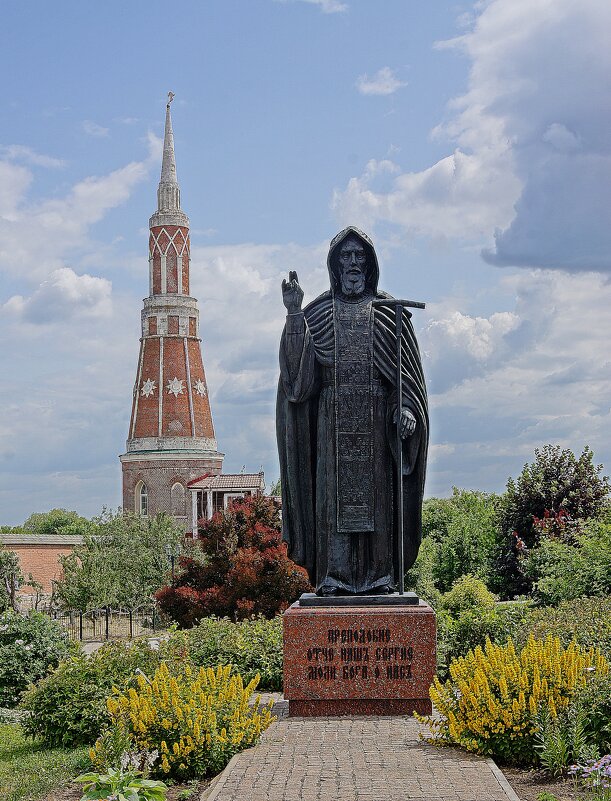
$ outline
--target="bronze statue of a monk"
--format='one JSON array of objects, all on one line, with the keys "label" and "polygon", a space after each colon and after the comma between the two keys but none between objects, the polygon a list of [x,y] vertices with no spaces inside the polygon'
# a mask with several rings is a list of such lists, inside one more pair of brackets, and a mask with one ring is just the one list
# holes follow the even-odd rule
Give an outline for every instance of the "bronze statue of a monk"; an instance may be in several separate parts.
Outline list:
[{"label": "bronze statue of a monk", "polygon": [[[328,259],[331,288],[302,310],[303,292],[293,271],[282,287],[287,316],[280,347],[280,377],[277,402],[277,429],[283,503],[283,532],[291,558],[307,570],[318,595],[380,594],[392,592],[398,581],[398,541],[402,536],[406,569],[415,561],[421,539],[421,512],[428,442],[427,396],[419,352],[408,310],[402,311],[402,392],[398,399],[396,370],[395,311],[379,302],[391,297],[377,290],[379,267],[371,239],[357,228],[349,227],[332,239]],[[397,532],[397,482],[395,471],[398,424],[403,456],[403,532]]]}]

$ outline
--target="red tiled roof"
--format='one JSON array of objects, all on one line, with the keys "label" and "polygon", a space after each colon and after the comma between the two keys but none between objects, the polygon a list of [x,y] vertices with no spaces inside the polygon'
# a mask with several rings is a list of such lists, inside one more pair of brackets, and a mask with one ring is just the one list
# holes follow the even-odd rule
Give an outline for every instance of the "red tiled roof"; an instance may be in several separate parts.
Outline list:
[{"label": "red tiled roof", "polygon": [[247,490],[245,489],[263,490],[264,486],[264,477],[262,473],[255,474],[232,474],[206,475],[192,480],[188,482],[187,486],[191,488],[214,490]]}]

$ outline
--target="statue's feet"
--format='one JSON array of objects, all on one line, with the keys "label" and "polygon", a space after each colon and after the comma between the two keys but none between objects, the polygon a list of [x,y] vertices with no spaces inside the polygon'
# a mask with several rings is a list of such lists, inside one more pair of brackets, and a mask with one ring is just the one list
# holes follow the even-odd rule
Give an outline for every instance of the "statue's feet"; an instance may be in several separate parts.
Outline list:
[{"label": "statue's feet", "polygon": [[317,595],[324,597],[332,597],[338,595],[338,589],[336,586],[328,584],[323,584],[317,591]]},{"label": "statue's feet", "polygon": [[383,585],[368,591],[367,594],[372,595],[383,595],[390,594],[394,591],[390,585]]}]

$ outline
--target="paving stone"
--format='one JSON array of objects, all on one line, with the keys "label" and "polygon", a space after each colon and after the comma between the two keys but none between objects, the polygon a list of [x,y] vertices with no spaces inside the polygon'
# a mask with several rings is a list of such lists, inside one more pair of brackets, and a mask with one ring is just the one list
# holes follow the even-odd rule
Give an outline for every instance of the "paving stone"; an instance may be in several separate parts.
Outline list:
[{"label": "paving stone", "polygon": [[440,748],[422,741],[418,736],[427,730],[412,718],[398,717],[318,718],[288,718],[283,714],[279,721],[270,727],[256,746],[235,756],[217,782],[203,794],[202,800],[213,801],[343,801],[518,801],[517,797],[491,760],[451,748]]}]

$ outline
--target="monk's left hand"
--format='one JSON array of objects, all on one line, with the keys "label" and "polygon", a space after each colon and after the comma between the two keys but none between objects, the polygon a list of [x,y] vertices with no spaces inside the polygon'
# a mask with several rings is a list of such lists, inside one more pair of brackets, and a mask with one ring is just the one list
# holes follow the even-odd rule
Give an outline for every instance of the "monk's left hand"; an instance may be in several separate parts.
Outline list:
[{"label": "monk's left hand", "polygon": [[[415,417],[409,409],[401,409],[401,417],[399,426],[401,439],[403,439],[414,434],[417,422]],[[395,414],[393,422],[396,422],[396,412]]]}]

